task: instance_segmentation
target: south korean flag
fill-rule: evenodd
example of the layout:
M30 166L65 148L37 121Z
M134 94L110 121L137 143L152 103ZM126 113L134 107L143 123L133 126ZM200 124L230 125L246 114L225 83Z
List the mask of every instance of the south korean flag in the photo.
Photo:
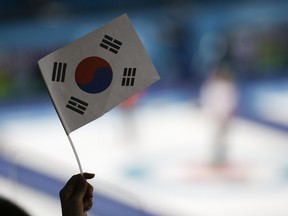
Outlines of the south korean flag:
M73 131L103 115L129 97L146 88L160 78L157 72L145 50L127 15L125 14L121 16L90 33L60 49L53 52L41 59L38 63L52 100L67 135Z

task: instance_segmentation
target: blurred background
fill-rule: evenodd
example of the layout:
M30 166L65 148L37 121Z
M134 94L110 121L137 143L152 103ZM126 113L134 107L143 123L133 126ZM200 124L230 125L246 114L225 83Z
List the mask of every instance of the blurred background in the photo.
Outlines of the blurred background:
M161 77L158 82L145 91L129 99L102 117L71 134L80 158L84 171L96 173L96 178L91 182L95 190L94 206L89 215L97 216L138 216L147 215L182 216L288 216L288 109L288 2L283 0L263 1L164 0L131 1L101 0L96 1L82 0L1 0L0 5L0 195L20 205L32 215L61 215L58 192L72 175L79 172L76 161L66 135L50 99L37 65L38 60L53 51L73 41L122 14L127 12L133 24Z

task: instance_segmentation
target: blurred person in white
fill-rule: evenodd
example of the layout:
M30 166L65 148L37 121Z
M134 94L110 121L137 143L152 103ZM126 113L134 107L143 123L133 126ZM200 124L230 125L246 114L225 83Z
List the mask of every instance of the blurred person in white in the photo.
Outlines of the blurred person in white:
M209 78L204 83L201 89L200 94L200 103L202 108L212 119L216 124L216 136L213 140L215 141L214 146L212 152L212 158L211 165L219 168L227 166L228 160L228 144L226 140L227 133L229 132L230 126L236 111L238 104L238 92L235 83L234 77L232 72L228 65L224 64L218 67L214 70Z
M61 190L59 194L61 203L62 212L62 216L87 216L87 212L92 208L93 204L93 187L87 181L87 179L92 179L95 175L91 173L84 173L80 174L74 175L69 179L65 185ZM4 198L0 198L0 215L11 216L30 216L27 212L19 206L8 200Z
M144 91L139 92L122 102L119 106L123 119L123 127L122 125L123 131L122 130L123 138L123 142L126 143L133 143L137 142L138 131L137 122L135 118L136 117L135 115L137 110L137 106L144 95L146 90L142 90Z

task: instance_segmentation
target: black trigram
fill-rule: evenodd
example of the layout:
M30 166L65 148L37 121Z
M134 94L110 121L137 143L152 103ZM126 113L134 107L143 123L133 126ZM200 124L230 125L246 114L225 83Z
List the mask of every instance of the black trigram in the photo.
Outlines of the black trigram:
M69 102L68 100L68 105L67 103L66 107L82 115L84 114L84 112L86 109L88 105L89 104L79 99L72 96L71 95Z
M117 54L122 44L123 43L107 35L105 35L101 42L100 46L116 54Z
M52 77L52 81L63 82L65 81L66 71L67 64L65 63L58 62L54 62Z
M122 84L120 85L125 86L134 86L134 84L136 73L136 68L124 68L122 82Z

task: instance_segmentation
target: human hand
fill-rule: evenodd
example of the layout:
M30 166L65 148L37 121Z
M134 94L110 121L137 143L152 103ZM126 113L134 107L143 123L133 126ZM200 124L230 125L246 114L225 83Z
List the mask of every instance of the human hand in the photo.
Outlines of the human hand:
M62 189L59 194L61 202L62 214L62 216L86 216L88 211L92 208L93 202L93 187L87 181L87 179L92 179L95 175L91 173L83 173L83 175L79 174L75 175L70 178L66 184Z

